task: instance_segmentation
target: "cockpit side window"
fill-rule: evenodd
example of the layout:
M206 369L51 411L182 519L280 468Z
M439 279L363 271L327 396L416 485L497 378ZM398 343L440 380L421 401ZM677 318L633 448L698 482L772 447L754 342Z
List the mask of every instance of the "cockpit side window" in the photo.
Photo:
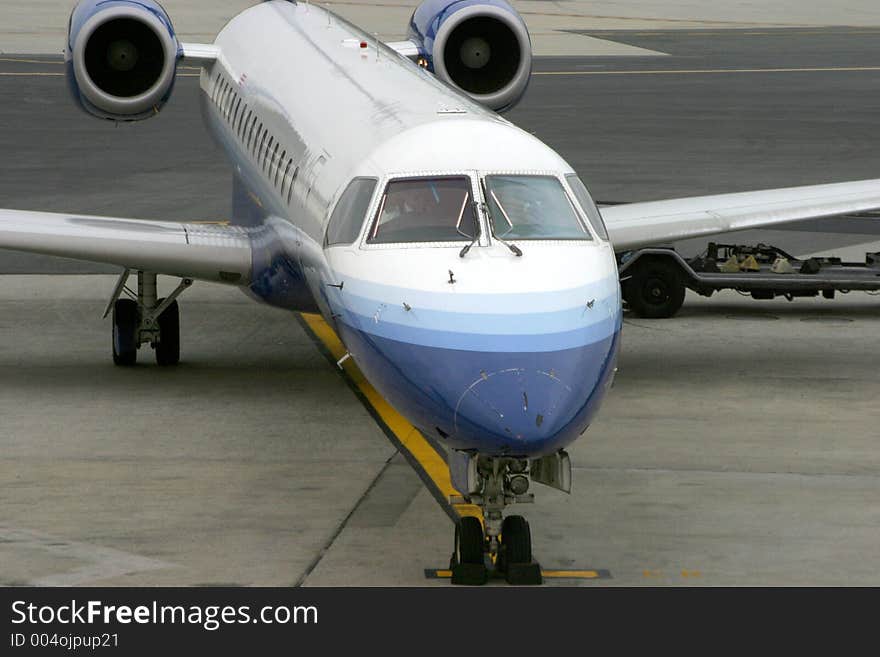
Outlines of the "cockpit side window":
M478 235L478 225L471 190L471 180L465 176L452 177L442 177L399 179L389 182L382 197L377 215L370 229L367 242L371 244L427 242L470 241Z
M572 203L559 180L552 176L528 175L490 175L485 178L485 192L494 234L503 240L511 239L524 240L591 240L592 236L579 218Z
M586 187L577 175L573 174L568 174L566 179L576 198L596 233L603 240L608 240L608 233L598 208L589 193Z
M342 245L349 245L357 240L378 180L371 178L354 178L340 197L331 215L325 239L325 246Z

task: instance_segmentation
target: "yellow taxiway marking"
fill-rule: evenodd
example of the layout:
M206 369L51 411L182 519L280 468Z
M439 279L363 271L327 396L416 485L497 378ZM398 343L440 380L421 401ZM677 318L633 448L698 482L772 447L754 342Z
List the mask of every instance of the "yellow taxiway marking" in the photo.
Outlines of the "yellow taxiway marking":
M810 73L837 72L880 72L880 66L865 66L863 67L823 67L759 68L724 69L672 69L596 70L556 71L536 71L531 74L535 76L616 76L639 75L699 75L724 74ZM56 72L0 72L0 77L63 77L66 73ZM199 78L201 73L179 73L176 77L187 78Z
M645 31L622 30L617 31L598 29L588 32L578 31L585 35L614 40L614 37L642 36L762 36L784 37L789 36L807 36L836 34L853 35L878 34L878 30L856 30L843 26L838 28L830 27L824 30L806 30L802 28L770 28L763 30L747 29L735 27L715 30L695 30L685 31L680 29Z
M550 578L571 578L590 579L603 577L599 572L592 570L542 570L543 577Z
M48 65L62 65L66 62L62 61L40 60L31 59L9 58L0 58L0 62L23 63L41 64Z
M615 70L587 71L544 71L532 72L536 76L589 76L612 75L684 75L707 74L734 74L779 73L818 72L875 72L880 71L880 66L868 66L864 67L814 67L792 68L710 69L679 69Z
M366 379L350 357L342 365L345 373L400 443L402 447L414 457L441 497L446 500L450 496L459 494L452 485L449 470L445 461L414 426L412 425L385 400ZM333 330L319 315L303 313L302 318L313 333L329 351L335 360L339 360L347 353L345 348ZM480 510L476 505L460 504L451 506L459 516L473 516L483 519Z
M47 72L0 72L0 76L5 77L63 77L65 73Z
M66 61L60 60L44 60L16 58L0 57L0 62L19 63L39 64L50 65L64 65ZM201 67L187 66L184 65L176 67L180 70L200 71Z
M544 578L559 579L598 579L607 578L609 574L594 570L542 570L542 575ZM437 569L432 571L426 571L426 576L444 579L452 577L452 571L448 569Z

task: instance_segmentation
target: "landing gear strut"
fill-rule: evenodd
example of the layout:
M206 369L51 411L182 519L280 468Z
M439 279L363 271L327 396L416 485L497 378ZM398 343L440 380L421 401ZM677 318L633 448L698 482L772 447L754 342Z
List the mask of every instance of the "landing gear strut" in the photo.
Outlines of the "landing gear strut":
M481 507L483 514L483 524L477 517L462 517L455 527L455 550L451 558L452 584L485 584L490 575L502 576L511 584L535 585L542 583L541 566L533 560L529 523L520 515L503 516L504 507L514 503L533 502L534 496L527 493L529 485L529 461L503 457L465 457L457 463L465 468L464 481L456 477L455 456L449 459L457 488L468 492L465 497L452 501L475 504Z
M137 271L137 292L133 291L126 285L132 271L127 269L121 274L103 317L112 312L112 344L114 365L129 366L136 364L138 348L148 342L155 351L156 361L161 366L176 365L180 360L179 309L176 298L193 284L192 279L183 279L176 289L166 298L157 298L157 274L150 272ZM121 298L124 293L128 298Z

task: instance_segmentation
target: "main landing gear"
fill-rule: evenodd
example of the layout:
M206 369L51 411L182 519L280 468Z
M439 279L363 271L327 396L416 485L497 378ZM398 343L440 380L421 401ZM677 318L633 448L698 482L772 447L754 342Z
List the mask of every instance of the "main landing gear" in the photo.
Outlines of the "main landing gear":
M192 279L184 279L167 298L157 298L157 274L149 272L137 271L137 292L132 291L126 284L132 271L126 269L120 277L104 315L112 314L112 347L114 365L129 366L136 364L138 348L148 342L154 350L157 363L161 366L175 365L179 362L180 350L179 308L176 298L193 284ZM127 298L121 298L124 293Z
M504 457L487 457L452 451L449 455L449 464L454 486L466 494L461 497L452 498L451 502L475 504L481 508L484 520L470 516L461 517L455 528L455 543L450 565L453 584L485 584L490 576L503 577L509 584L536 585L542 583L541 567L533 558L530 525L520 514L503 517L504 508L510 504L533 502L535 497L527 491L532 480L568 492L570 488L570 460L565 452L533 460Z

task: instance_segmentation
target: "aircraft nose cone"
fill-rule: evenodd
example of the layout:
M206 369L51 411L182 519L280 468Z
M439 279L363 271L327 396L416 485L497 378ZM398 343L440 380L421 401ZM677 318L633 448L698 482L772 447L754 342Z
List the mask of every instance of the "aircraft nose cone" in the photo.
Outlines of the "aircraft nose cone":
M490 372L481 371L479 377L467 386L455 406L454 421L456 432L480 430L501 436L514 444L518 441L533 441L552 436L570 421L584 403L584 395L579 395L552 370L512 368Z

